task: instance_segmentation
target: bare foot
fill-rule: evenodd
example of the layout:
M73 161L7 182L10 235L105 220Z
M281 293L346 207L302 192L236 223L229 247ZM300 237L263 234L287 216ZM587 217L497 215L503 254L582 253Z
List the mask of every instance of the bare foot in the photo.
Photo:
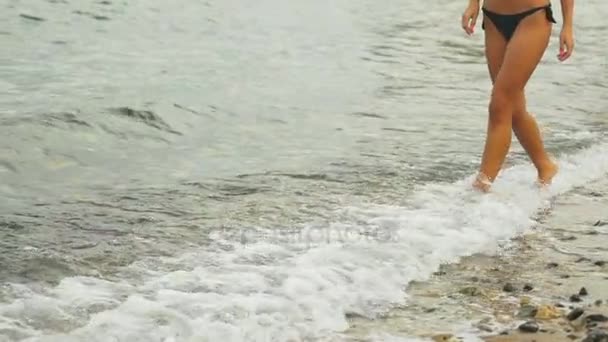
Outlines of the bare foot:
M488 193L490 189L492 183L488 177L484 174L480 172L475 179L473 183L473 187L478 190L485 193Z
M537 182L542 186L551 184L551 182L554 177L558 172L559 168L556 162L554 161L550 158L547 164L542 167L538 169L538 178Z

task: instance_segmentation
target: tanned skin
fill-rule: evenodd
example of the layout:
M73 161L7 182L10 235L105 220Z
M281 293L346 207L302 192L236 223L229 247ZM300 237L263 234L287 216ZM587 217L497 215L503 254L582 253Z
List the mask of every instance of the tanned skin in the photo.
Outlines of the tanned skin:
M525 87L544 54L549 42L553 24L547 20L544 11L539 11L522 20L508 43L490 20L485 20L485 55L491 80L493 85L489 108L489 115L486 141L478 176L472 186L487 193L501 169L511 144L512 130L537 169L537 182L542 185L549 184L558 171L558 167L545 150L537 122L526 108ZM563 24L560 36L558 59L563 62L571 56L574 48L573 21L574 0L561 0ZM502 14L518 13L534 7L546 5L548 0L515 0L511 1L493 0L486 0L484 7L491 11ZM473 35L480 12L481 0L468 0L468 5L462 16L462 28L469 35Z

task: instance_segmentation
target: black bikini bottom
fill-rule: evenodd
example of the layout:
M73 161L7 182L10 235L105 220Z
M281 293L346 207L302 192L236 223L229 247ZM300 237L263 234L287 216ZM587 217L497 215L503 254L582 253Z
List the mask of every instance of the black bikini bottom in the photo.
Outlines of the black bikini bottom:
M551 6L551 4L533 8L523 12L512 14L501 14L490 11L482 7L483 14L488 17L505 38L508 42L510 40L520 22L528 16L540 10L545 10L547 19L551 22L556 23ZM485 26L482 22L482 29L485 29Z

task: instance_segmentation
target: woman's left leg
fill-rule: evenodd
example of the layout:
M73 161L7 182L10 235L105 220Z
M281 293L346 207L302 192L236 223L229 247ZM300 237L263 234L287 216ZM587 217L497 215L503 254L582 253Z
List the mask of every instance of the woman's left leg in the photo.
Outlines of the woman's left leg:
M520 143L530 158L537 170L537 176L539 181L546 184L550 183L553 177L557 172L558 167L550 158L544 146L538 125L534 117L527 112L525 94L523 90L517 97L516 105L512 120L513 130Z

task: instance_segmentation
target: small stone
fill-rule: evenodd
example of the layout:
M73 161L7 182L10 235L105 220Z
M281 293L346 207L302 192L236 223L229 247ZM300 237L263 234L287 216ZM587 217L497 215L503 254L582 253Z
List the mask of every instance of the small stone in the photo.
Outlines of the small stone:
M574 236L566 236L559 239L562 241L572 241L578 239Z
M566 279L570 278L570 275L564 274L559 276L561 277L560 278L562 279Z
M594 304L597 306L601 306L603 303L603 301L601 299L597 299L599 300L596 300Z
M572 340L574 340L578 339L578 336L574 334L571 334L567 335L568 338Z
M582 296L587 296L588 294L588 292L585 287L582 287L579 291L579 295Z
M551 262L547 264L547 268L556 268L560 265L559 264L555 262Z
M581 308L577 308L568 313L567 318L570 321L576 320L578 318L584 313L584 310Z
M570 296L570 301L573 302L581 302L582 300L578 294L574 294Z
M534 333L538 332L539 328L539 326L536 322L532 321L528 321L524 323L520 325L519 325L518 329L523 332L530 333Z
M582 342L608 342L608 333L605 332L600 330L592 330L592 331L588 333L588 334Z
M605 265L607 263L604 261L596 261L594 264L594 265L599 266L600 266L600 267Z
M434 308L428 308L423 311L426 313L431 313L436 311L438 309Z
M597 227L601 226L608 225L608 221L606 221L598 220L593 226Z
M586 317L586 320L589 322L604 322L608 321L608 317L602 314L591 314Z
M575 261L577 262L575 263L586 262L591 261L591 259L585 257L581 257Z
M432 340L436 342L449 342L454 341L454 336L450 334L437 334L439 335L432 336Z
M508 335L509 333L510 332L506 330L501 332L500 331L500 335Z
M522 306L530 304L531 300L531 298L527 296L522 296L520 299L520 305Z
M459 292L462 294L470 296L477 296L481 294L481 292L477 287L473 286L469 286L469 287L462 288Z
M556 303L555 306L560 308L564 308L566 306L564 304L560 303Z
M480 324L476 326L478 327L477 328L482 331L489 332L493 332L493 329L489 326L485 324Z
M534 285L529 284L525 284L523 288L523 290L527 292L532 291L534 287L532 286Z
M515 292L516 290L515 286L511 283L506 283L503 287L503 291L508 292Z
M550 305L543 305L538 308L535 318L542 320L547 320L559 318L561 315L560 311L555 307Z

